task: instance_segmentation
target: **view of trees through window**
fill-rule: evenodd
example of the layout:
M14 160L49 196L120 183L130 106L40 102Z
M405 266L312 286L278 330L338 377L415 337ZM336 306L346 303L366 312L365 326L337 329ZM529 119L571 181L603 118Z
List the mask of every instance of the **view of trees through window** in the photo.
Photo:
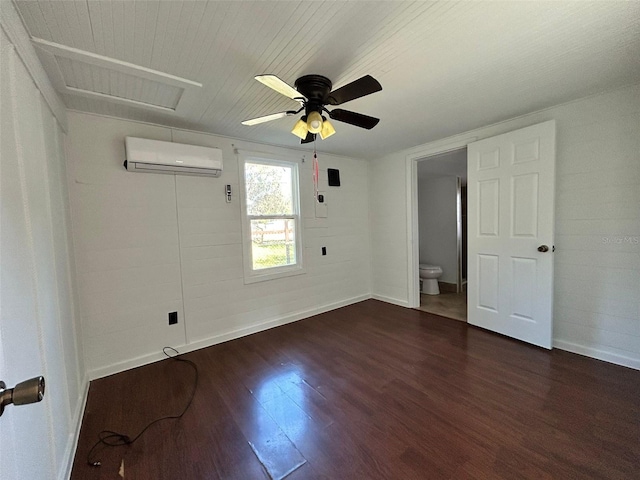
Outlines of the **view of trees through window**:
M293 186L293 172L291 167L271 164L253 163L246 162L245 170L246 206L251 228L251 242L252 266L255 270L296 264L296 233Z

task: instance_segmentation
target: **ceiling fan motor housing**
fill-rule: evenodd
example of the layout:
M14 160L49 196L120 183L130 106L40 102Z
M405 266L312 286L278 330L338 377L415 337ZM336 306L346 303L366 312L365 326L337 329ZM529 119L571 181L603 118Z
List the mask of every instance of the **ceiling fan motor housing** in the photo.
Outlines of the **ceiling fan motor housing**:
M309 112L315 111L321 113L324 105L327 101L332 88L332 82L327 78L323 76L315 74L303 76L297 79L294 84L297 91L303 95L308 99L305 103L305 112L308 116Z

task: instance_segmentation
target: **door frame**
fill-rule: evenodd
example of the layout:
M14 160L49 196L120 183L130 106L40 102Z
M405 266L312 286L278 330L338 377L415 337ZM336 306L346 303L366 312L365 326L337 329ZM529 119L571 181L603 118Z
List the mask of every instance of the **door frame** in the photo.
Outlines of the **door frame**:
M407 302L409 308L419 308L420 302L418 264L419 260L419 238L418 215L418 195L417 166L418 162L431 157L461 149L478 140L478 136L464 136L459 140L432 144L413 151L407 155L405 160L406 168L406 189L408 210L407 215L407 285L408 289Z
M457 272L456 293L461 294L463 291L463 220L462 212L463 208L462 195L462 181L461 177L457 177L456 188L456 218L457 266Z

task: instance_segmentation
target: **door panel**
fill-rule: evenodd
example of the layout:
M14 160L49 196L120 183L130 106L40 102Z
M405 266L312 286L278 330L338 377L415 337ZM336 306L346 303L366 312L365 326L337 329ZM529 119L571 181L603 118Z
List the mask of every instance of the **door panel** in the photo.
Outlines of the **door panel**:
M526 258L511 258L511 276L514 284L511 315L517 318L532 321L534 318L534 312L535 300L534 296L537 273L537 263L534 259Z
M499 180L492 179L487 181L479 182L478 189L478 211L479 215L478 222L478 231L480 236L499 237Z
M537 238L537 213L538 205L537 201L538 189L538 173L517 176L512 178L512 197L511 201L513 205L511 223L513 237L522 237Z
M551 348L552 324L554 196L555 190L555 121L550 121L473 143L468 146L468 220L470 225L468 243L469 260L468 271L468 319L469 323L547 348ZM538 245L549 245L549 252L538 252Z
M498 311L499 269L499 257L495 255L484 255L480 254L478 258L478 307L489 310L494 312Z

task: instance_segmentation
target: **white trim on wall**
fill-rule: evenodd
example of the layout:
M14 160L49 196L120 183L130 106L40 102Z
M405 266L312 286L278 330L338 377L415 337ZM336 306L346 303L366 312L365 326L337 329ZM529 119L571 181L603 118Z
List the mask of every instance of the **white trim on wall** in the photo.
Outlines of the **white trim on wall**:
M418 194L417 163L426 158L466 148L468 144L477 140L477 136L470 136L462 134L460 139L440 141L435 142L416 149L406 155L406 183L407 203L409 210L407 217L407 271L408 299L405 306L416 308L420 306L419 280L418 270L419 258Z
M562 340L553 340L553 348L557 348L563 350L574 353L604 361L631 368L638 370L640 370L640 359L619 355L599 349L589 347Z
M407 301L382 295L372 295L371 298L377 300L381 301L395 305L407 308L412 308Z
M59 480L66 480L70 478L77 448L78 442L85 410L87 402L90 383L87 375L85 375L82 382L83 383L82 394L75 411L71 420L72 431L68 438L64 453L65 464L59 469Z
M16 48L16 52L21 59L34 82L44 98L48 106L65 133L68 131L68 125L66 109L60 98L51 83L39 59L33 46L28 32L17 9L12 1L0 1L0 25L7 36Z

